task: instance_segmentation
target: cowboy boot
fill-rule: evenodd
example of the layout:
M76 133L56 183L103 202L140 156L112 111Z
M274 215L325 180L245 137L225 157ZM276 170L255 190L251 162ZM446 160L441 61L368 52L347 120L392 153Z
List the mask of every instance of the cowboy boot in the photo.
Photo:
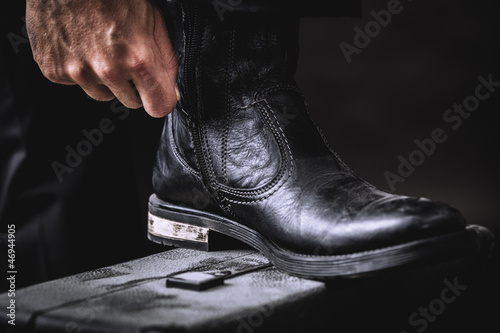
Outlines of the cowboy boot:
M222 20L212 8L189 3L178 4L171 2L166 14L172 26L168 29L179 59L178 83L182 98L173 112L166 117L153 175L154 193L150 198L148 235L151 240L168 245L208 250L218 234L223 234L247 243L265 255L277 268L296 276L318 279L371 274L394 268L440 260L481 251L492 244L490 232L481 226L467 225L460 212L446 204L425 199L392 194L377 188L354 174L331 148L309 115L302 94L293 79L298 58L298 19L275 13L229 14Z

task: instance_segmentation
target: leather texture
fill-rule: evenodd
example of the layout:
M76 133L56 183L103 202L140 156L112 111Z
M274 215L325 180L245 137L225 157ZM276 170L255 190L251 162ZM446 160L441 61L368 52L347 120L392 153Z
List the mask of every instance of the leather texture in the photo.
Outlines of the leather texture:
M153 184L157 197L164 201L222 215L256 230L282 248L305 255L342 254L373 250L464 230L466 223L460 212L444 203L389 193L375 187L354 174L330 147L308 113L305 101L293 79L298 57L298 20L269 13L236 15L222 22L212 11L193 5L171 2L167 14L172 25L171 33L179 58L179 85L182 97L176 108L166 119L153 176Z

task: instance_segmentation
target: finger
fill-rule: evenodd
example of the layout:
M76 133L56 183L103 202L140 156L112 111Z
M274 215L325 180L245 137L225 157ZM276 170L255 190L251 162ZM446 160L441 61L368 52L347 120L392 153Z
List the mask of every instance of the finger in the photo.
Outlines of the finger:
M110 90L125 107L132 109L136 109L142 107L143 105L142 101L136 87L135 86L132 81L128 80L123 80L117 83L109 84L107 86Z
M105 85L101 84L92 71L86 66L80 63L71 63L66 66L66 71L67 75L72 81L80 86L86 93L90 97L98 101L109 101L115 98L114 94Z
M103 63L96 63L93 67L94 74L97 80L107 87L116 98L125 106L132 109L136 109L143 106L139 95L133 83L122 74L127 71L125 71L120 68L122 66L117 63L110 65L106 65Z
M54 83L66 85L75 85L78 84L66 74L64 70L55 66L50 66L50 67L39 65L40 70L45 77L50 81Z
M177 99L180 100L180 95L176 84L178 72L178 62L176 54L173 48L173 46L164 21L163 16L159 10L155 7L155 27L154 31L155 41L161 56L162 61L163 65L167 72L173 85L177 95Z
M159 53L154 50L151 53L151 48L142 49L142 56L136 56L131 67L131 76L143 103L144 108L151 116L159 118L164 116L171 112L177 102L176 92L170 76L163 66Z
M41 72L49 81L59 84L68 85L74 85L77 83L70 77L69 73L76 65L72 62L68 62L63 58L61 54L50 50L40 55L33 51L33 57L35 61L38 65Z
M102 101L102 102L114 100L115 96L106 86L102 85L88 86L80 85L81 88L85 91L88 96L97 101Z

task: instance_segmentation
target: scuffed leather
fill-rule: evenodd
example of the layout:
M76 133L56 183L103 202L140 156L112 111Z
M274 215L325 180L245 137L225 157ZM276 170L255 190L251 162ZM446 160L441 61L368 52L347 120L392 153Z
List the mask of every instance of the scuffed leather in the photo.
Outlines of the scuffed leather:
M350 170L330 147L309 116L303 97L293 79L298 55L297 35L298 21L269 14L238 15L237 19L220 21L216 15L199 7L176 4L169 9L183 14L174 33L180 66L178 83L181 90L182 99L175 110L167 117L155 168L153 180L156 196L165 201L219 214L253 228L282 248L302 254L343 254L376 249L462 230L466 224L462 215L455 209L445 204L426 199L396 195L378 189L360 178Z

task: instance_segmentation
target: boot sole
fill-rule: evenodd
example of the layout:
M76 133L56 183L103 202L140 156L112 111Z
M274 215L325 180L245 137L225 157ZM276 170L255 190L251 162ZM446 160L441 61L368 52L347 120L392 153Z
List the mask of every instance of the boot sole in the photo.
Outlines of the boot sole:
M346 254L309 255L297 253L281 248L256 231L229 219L213 214L168 203L158 199L153 193L149 200L148 237L151 241L166 245L207 251L211 250L218 238L218 233L234 238L247 244L263 254L275 267L288 273L299 277L322 280L343 277L353 277L374 275L398 268L440 262L469 255L476 255L487 258L492 252L494 241L493 234L486 228L475 225L470 225L463 231L373 250Z

